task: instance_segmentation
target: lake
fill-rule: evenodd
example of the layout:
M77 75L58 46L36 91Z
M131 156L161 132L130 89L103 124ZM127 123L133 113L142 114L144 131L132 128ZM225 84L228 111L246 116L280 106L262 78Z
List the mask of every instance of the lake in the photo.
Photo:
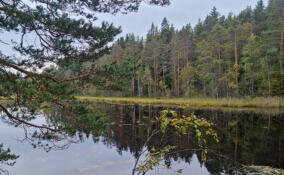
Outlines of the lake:
M0 140L6 150L9 147L12 153L20 156L13 166L3 165L0 168L12 175L31 175L35 174L46 175L54 174L67 175L76 175L80 174L85 175L131 175L136 159L142 150L151 150L152 147L158 148L168 145L176 146L176 151L164 157L162 163L173 168L169 170L163 166L160 166L146 174L174 174L174 170L183 169L182 174L207 175L208 174L237 174L239 168L245 165L265 165L284 169L284 112L276 109L267 110L263 109L252 110L252 109L237 110L231 109L201 109L160 107L158 106L120 105L110 104L98 103L90 105L93 109L107 118L107 126L104 131L97 135L94 135L86 130L77 133L71 137L51 141L41 138L30 138L35 131L31 128L24 128L21 126L16 126L5 118L1 117L0 128ZM191 133L180 137L171 132L165 136L159 134L155 135L147 142L150 132L159 128L156 119L162 109L171 109L176 110L179 116L184 115L194 114L198 117L202 117L213 122L219 138L220 142L217 143L211 140L207 141L208 151L206 157L206 161L202 161L200 148L195 138ZM40 116L30 122L37 123L50 123L48 116Z

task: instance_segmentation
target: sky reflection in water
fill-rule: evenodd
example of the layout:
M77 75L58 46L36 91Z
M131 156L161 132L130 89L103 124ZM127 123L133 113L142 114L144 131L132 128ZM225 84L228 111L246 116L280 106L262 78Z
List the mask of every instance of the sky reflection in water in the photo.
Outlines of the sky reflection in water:
M60 150L52 150L48 153L43 150L38 148L34 149L28 142L20 142L16 139L23 138L24 134L23 129L14 127L0 121L0 138L5 148L10 148L12 153L20 156L13 167L5 167L11 175L30 175L35 174L48 175L52 174L71 175L76 175L80 174L89 175L93 174L100 175L124 175L131 174L135 159L133 155L136 148L139 149L139 141L136 140L142 132L138 129L134 131L137 133L136 139L130 139L134 136L131 135L133 127L130 125L125 125L122 133L118 124L122 122L125 124L131 124L134 116L136 122L149 123L149 117L153 118L161 108L145 107L142 110L141 107L124 107L104 105L99 105L98 109L106 113L109 118L109 123L116 123L110 126L108 136L99 138L94 144L93 137L85 138L83 142L71 144L68 149ZM241 116L248 116L247 121L251 120L248 115L255 118L252 122L244 123L239 122L238 129L242 131L244 137L251 137L251 133L245 134L250 127L255 127L256 132L260 132L259 128L263 128L263 132L267 132L268 137L263 139L269 138L269 132L280 131L279 138L283 138L283 125L274 126L273 121L278 120L283 120L283 114L279 113L275 114L254 114L248 113ZM205 175L210 174L206 167L209 166L213 169L211 164L201 164L197 154L193 153L189 157L186 163L185 158L175 157L175 161L170 161L173 169L183 168L183 174ZM227 122L229 127L235 121L237 114L232 116L232 112L214 112L199 110L194 110L199 116L209 115L210 120L216 118L216 115L219 115L221 121L218 125L223 122ZM229 144L224 147L226 154L230 156L234 155L235 148L234 141L227 141L223 144L221 139L221 145ZM269 149L272 148L268 143L267 148L271 154L275 154L275 159L280 158L278 164L283 167L283 149L277 154L275 149ZM241 161L245 162L242 152L249 147L245 147L241 145L242 135L239 135L239 141L237 157ZM255 124L263 124L262 120L258 118L269 115L270 119L263 122L269 121L271 126L270 131L262 126L252 126ZM156 172L152 172L148 174L171 174L173 172L160 168ZM188 114L189 111L181 110L179 112ZM277 160L268 162L268 166L273 161L277 165ZM256 158L260 156L258 152L255 152ZM41 123L43 119L38 119L37 123ZM263 150L264 157L268 150ZM283 139L278 142L283 144ZM137 141L136 145L130 145ZM227 134L221 132L221 137L223 137L222 134ZM222 164L222 161L216 163ZM253 124L250 126L246 125Z

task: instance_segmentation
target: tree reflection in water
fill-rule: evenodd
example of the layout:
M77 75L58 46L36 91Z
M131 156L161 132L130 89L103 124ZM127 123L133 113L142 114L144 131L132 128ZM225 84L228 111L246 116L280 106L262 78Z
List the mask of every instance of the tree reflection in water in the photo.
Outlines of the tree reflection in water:
M7 149L4 148L3 144L0 144L0 174L9 174L7 170L5 170L5 166L12 166L16 163L16 159L20 156L14 155L16 154L12 154L9 148Z
M190 164L195 154L199 162L207 168L210 173L215 174L227 173L228 174L234 174L240 165L267 165L275 167L284 168L284 152L282 148L284 144L284 119L282 113L248 111L238 112L234 111L210 110L175 109L179 116L194 113L197 117L202 117L214 123L216 127L220 141L218 144L213 140L208 139L207 143L208 147L207 160L202 161L202 152L194 134L190 133L181 137L177 137L174 132L170 131L165 135L159 133L152 137L152 139L144 145L151 132L159 129L159 125L156 121L159 112L165 108L161 107L145 106L125 106L102 104L93 104L95 105L84 104L90 107L92 115L87 115L80 117L66 115L66 112L58 110L44 109L37 112L37 115L29 116L28 113L22 113L19 118L29 118L30 123L42 124L57 131L54 131L42 128L38 128L15 121L2 113L1 116L2 121L16 127L22 127L25 134L21 141L31 143L34 147L43 149L47 151L62 149L67 149L73 143L83 142L89 138L93 139L94 143L101 141L108 147L115 146L119 155L124 151L129 151L136 159L145 148L149 152L153 147L160 149L168 145L174 145L176 150L178 150L164 156L163 163L169 166L173 165L173 161L183 161ZM162 135L164 139L161 141Z
M30 113L28 108L24 108L17 109L9 109L3 108L4 112L0 113L1 120L5 123L15 127L23 129L24 136L17 141L23 142L27 142L31 144L35 148L41 148L48 152L52 150L59 150L66 149L73 143L77 143L83 141L83 134L86 138L90 136L95 137L106 135L105 134L107 123L106 117L100 114L96 114L90 111L86 112L83 111L83 115L72 116L70 115L66 115L66 111L62 110L53 111L49 109L48 111L41 109L37 111ZM0 173L9 174L9 172L3 168L5 165L12 166L16 163L16 160L19 156L10 153L10 149L4 149L2 144L0 144ZM84 109L80 109L81 111Z
M88 138L89 136L96 137L100 136L104 136L106 132L107 123L107 119L104 115L97 113L93 111L83 111L81 115L69 115L63 110L50 110L52 109L45 110L41 109L37 111L32 114L26 111L30 110L23 108L16 111L9 111L1 114L2 121L13 126L22 128L24 132L24 137L18 141L24 142L28 142L35 148L42 148L46 151L63 149L67 149L72 143L77 143L83 141L84 136ZM17 116L18 119L16 121L12 116ZM88 110L86 108L78 110ZM28 122L21 122L26 121Z
M173 161L182 160L190 164L193 155L196 154L200 163L205 165L209 172L213 174L222 174L220 173L234 174L241 165L266 165L274 167L284 168L284 151L281 147L284 143L284 120L282 111L242 111L199 109L176 109L179 115L194 113L196 116L203 117L211 121L215 124L220 140L219 144L210 140L207 142L209 149L206 162L202 162L202 154L199 150L199 146L194 136L190 134L182 137L176 137L174 133L169 133L163 138L163 142L160 141L162 135L158 134L149 141L146 147L149 152L153 147L161 148L167 145L175 145L179 152L169 155L165 159L165 163L171 165ZM143 144L147 139L149 131L153 131L159 127L155 121L155 118L161 110L165 109L164 107L142 106L125 106L102 104L98 111L105 111L110 118L109 120L115 123L119 123L119 125L111 125L109 129L109 134L104 141L106 145L116 145L120 154L124 151L130 150L136 159L143 148ZM133 113L133 111L143 111L142 113L137 112ZM190 149L195 151L181 151ZM133 123L133 119L138 121Z

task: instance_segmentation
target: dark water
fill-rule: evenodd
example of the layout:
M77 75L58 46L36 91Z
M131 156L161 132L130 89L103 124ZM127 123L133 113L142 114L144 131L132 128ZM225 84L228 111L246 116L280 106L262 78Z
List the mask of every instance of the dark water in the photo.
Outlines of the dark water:
M25 137L25 130L21 127L15 127L4 119L0 124L0 143L3 143L4 148L10 148L12 153L20 156L16 161L15 166L0 166L0 168L5 169L12 175L48 175L52 174L69 175L76 175L80 174L89 175L131 175L135 161L141 150L162 147L166 145L176 145L177 151L165 157L163 163L171 166L174 170L182 168L184 174L202 175L213 174L236 174L237 168L243 165L266 165L280 168L284 168L284 114L276 110L268 111L264 110L254 111L245 111L197 109L175 109L179 115L187 115L193 113L198 117L202 117L214 122L220 140L219 144L212 140L206 143L209 149L206 162L201 161L201 153L195 138L191 135L180 137L170 133L166 136L156 135L145 145L144 145L151 131L159 127L155 120L161 110L166 109L162 107L144 106L124 106L104 104L93 104L94 110L105 115L108 119L108 126L104 135L97 137L84 133L77 134L77 140L64 140L54 144L48 151L42 147L37 147L32 144L38 141L35 140L31 141ZM154 171L152 171L147 174L172 174L175 172L164 169L163 167L159 167ZM32 122L39 123L45 123L45 118L41 117Z

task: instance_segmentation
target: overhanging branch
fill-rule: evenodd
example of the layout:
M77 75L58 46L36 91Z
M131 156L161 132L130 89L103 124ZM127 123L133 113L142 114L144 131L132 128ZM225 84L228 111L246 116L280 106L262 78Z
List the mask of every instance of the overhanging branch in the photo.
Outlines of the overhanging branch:
M33 72L28 71L15 64L9 62L2 59L0 59L0 64L3 64L16 70L27 75L36 76L47 78L51 80L56 83L62 83L70 81L79 80L79 79L87 77L91 75L95 74L95 72L88 72L83 74L76 77L67 78L62 80L59 80L51 76L43 74L40 74Z
M20 67L15 64L9 62L2 59L0 59L0 63L12 68L18 71L27 75L41 76L46 78L50 79L55 82L60 82L60 81L53 77L46 75L40 74L33 72L28 71Z

